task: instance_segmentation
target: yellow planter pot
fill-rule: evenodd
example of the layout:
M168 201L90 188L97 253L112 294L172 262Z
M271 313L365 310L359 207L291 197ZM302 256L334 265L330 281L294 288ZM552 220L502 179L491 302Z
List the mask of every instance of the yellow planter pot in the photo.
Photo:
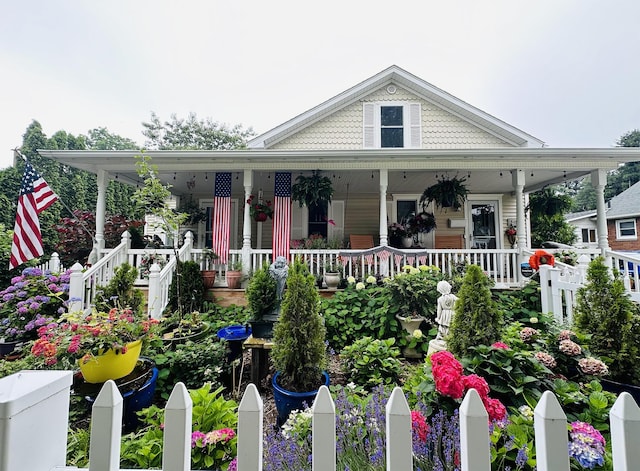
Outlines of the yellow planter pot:
M103 383L110 379L115 380L124 377L133 371L140 356L142 347L142 339L128 344L124 354L112 349L101 355L90 357L86 362L82 359L78 361L80 369L85 381L89 383Z

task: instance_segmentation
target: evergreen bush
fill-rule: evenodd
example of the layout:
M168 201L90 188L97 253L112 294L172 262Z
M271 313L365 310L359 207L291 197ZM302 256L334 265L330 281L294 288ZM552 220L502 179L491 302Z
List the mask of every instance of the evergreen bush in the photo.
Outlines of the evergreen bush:
M454 309L455 314L451 324L447 342L449 350L457 357L463 357L471 347L482 345L490 345L500 339L502 316L497 304L492 298L490 287L492 282L482 271L478 265L469 265L462 283Z
M280 318L274 329L272 359L276 370L280 372L281 381L280 385L288 390L298 392L315 390L320 386L322 371L326 363L325 340L326 330L319 312L320 297L315 282L315 277L311 275L306 265L300 259L296 259L289 271L287 281L287 288L282 299Z
M143 292L133 286L138 276L138 272L136 268L127 263L123 263L116 269L113 277L109 282L106 287L101 287L96 294L95 302L95 306L98 311L107 311L114 307L128 307L135 313L142 314L144 308L145 300Z
M205 290L200 269L200 265L196 262L190 261L178 261L178 266L174 274L170 288L168 309L185 313L202 310L202 306L205 296ZM178 282L180 285L178 290Z
M574 314L574 329L590 336L589 347L592 354L598 357L607 364L612 380L620 382L640 385L640 366L637 361L640 354L640 308L628 296L618 272L611 273L601 256L591 262L587 270L587 283L577 292L577 302Z
M262 267L255 271L250 279L245 293L252 320L257 321L262 320L263 316L272 312L275 307L277 302L276 281L269 273L269 265L265 262Z

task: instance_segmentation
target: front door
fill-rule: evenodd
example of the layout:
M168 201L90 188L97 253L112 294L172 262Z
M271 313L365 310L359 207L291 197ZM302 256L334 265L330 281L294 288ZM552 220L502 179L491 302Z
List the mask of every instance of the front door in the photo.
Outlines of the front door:
M499 210L498 200L472 200L467 202L467 212L468 210L467 220L469 225L468 232L470 239L470 248L475 249L494 249L501 248L501 238L497 236L498 232Z

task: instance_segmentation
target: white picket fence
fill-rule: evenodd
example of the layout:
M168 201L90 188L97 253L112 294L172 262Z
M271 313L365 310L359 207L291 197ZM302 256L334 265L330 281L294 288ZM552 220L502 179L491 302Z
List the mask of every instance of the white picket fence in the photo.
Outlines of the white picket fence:
M72 377L71 371L24 371L0 379L0 471L71 471L79 468L65 466L69 396ZM90 440L89 471L119 471L123 400L113 381L107 381L93 404ZM569 471L567 418L553 393L546 391L534 411L534 422L537 464L537 471ZM184 385L179 382L174 388L165 408L163 471L189 471L191 451L192 401ZM466 395L460 408L461 471L490 471L490 464L488 415L477 392L471 389ZM621 393L611 410L610 418L614 471L636 471L640 462L640 409L628 393ZM261 471L263 451L263 402L255 386L251 383L245 391L238 410L238 471ZM413 471L411 410L401 389L396 386L386 406L386 466L388 471ZM336 471L336 425L335 406L328 389L322 386L313 405L312 434L312 470Z

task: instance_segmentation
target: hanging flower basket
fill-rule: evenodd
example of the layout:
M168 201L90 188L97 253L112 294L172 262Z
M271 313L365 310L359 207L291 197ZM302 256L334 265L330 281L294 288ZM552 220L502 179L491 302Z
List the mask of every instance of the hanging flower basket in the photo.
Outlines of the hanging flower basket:
M257 222L264 222L269 218L273 218L273 211L272 202L268 200L264 201L261 199L256 199L253 194L245 201L249 205L250 211L250 215L253 220Z

